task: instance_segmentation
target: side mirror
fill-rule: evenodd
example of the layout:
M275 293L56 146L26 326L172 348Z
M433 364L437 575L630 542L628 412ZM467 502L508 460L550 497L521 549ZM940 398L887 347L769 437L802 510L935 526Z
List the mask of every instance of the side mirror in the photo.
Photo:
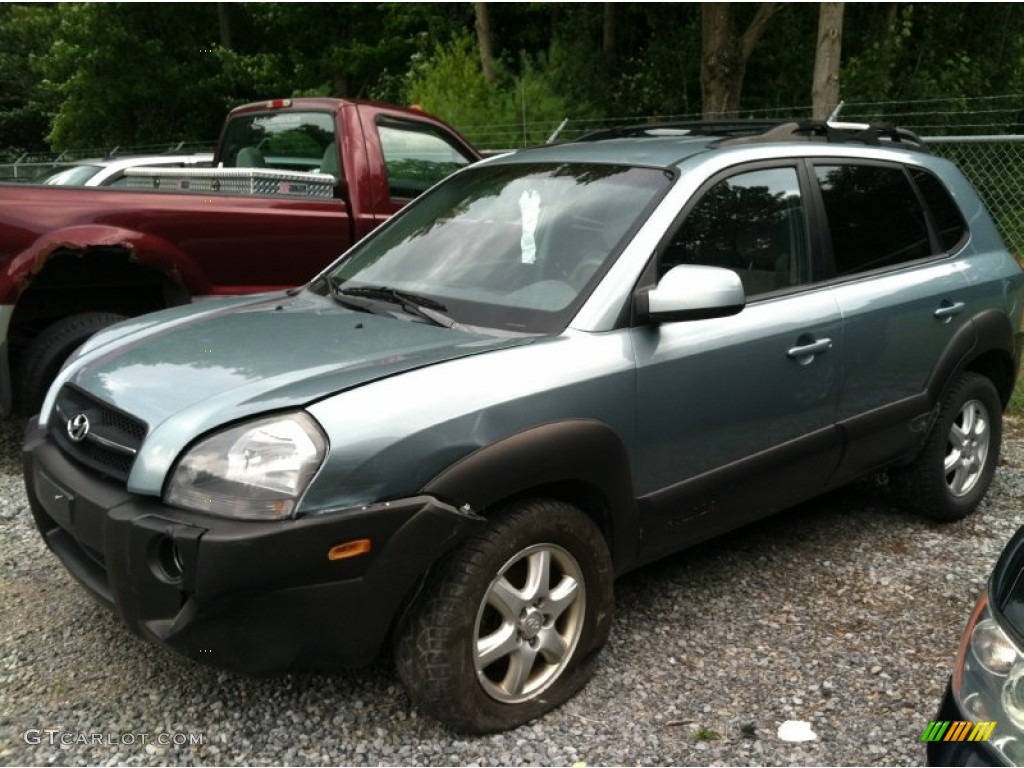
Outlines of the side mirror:
M679 265L669 270L653 289L638 292L635 298L638 314L652 322L665 322L723 317L739 313L745 306L745 293L739 275L728 269L699 265Z

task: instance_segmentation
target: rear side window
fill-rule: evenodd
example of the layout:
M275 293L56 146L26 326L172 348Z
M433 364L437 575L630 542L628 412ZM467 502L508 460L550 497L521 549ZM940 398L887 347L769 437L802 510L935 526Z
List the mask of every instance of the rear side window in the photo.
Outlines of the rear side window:
M835 275L840 276L896 265L929 256L932 252L926 217L915 191L902 167L888 167L869 165L822 165L815 168L830 231Z
M931 173L922 169L912 170L912 175L931 213L943 251L950 251L959 244L966 234L966 224L958 207L942 183Z

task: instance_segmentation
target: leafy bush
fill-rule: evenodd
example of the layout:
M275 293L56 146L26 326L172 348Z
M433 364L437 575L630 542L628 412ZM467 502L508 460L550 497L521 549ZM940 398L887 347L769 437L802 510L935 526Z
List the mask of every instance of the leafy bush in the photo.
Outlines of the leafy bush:
M523 55L519 73L514 73L502 62L497 62L498 80L491 86L483 77L475 41L470 34L455 35L448 44L436 46L431 55L414 57L413 65L406 82L406 100L444 119L463 131L471 141L482 147L511 147L542 143L570 112L568 102L555 91L550 69L543 57L535 61Z

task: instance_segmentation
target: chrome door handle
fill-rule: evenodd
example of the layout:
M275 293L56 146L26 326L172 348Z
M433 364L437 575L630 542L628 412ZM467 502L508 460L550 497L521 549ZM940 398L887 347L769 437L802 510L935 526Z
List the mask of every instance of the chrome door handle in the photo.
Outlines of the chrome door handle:
M957 315L965 308L965 302L952 302L944 301L940 307L933 312L934 317L941 320L947 320Z
M806 357L830 350L832 347L832 340L829 338L823 338L810 343L790 348L786 355L791 358L801 358Z

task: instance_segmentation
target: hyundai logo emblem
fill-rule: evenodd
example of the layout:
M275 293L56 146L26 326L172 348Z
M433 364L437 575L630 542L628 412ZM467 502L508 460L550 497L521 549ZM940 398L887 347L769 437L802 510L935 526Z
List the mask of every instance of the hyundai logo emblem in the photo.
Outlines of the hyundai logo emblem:
M66 428L69 438L75 442L80 442L85 439L89 432L90 428L90 423L86 415L80 413L68 420Z

